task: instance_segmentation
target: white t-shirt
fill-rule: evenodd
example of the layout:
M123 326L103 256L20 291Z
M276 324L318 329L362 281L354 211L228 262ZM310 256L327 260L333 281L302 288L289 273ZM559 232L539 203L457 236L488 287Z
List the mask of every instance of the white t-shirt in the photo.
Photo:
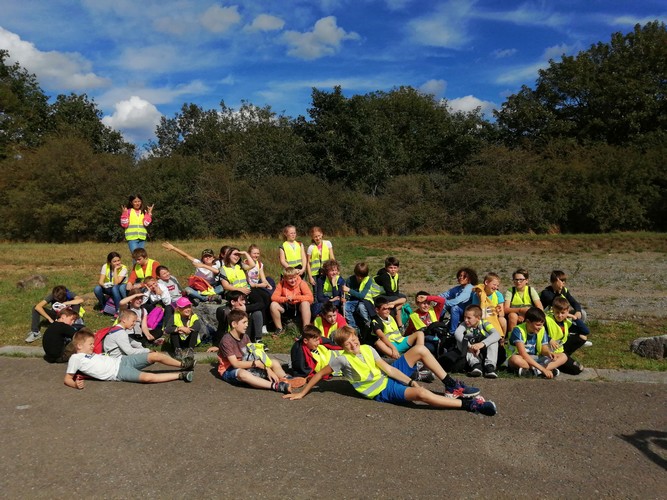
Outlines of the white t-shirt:
M310 257L315 249L317 249L317 245L311 243L308 247L307 252L307 256ZM327 240L322 240L322 245L323 249L325 246L330 250L332 249L332 245L331 241Z
M111 357L99 354L94 354L76 353L71 356L68 362L66 373L74 375L78 370L84 374L99 380L112 381L116 381L121 359L121 357Z
M265 267L261 261L258 266L257 263L253 268L247 271L247 281L249 284L256 285L260 283L260 270Z
M194 275L205 279L209 284L213 285L215 282L216 274L209 270L204 268L197 267ZM198 259L192 259L193 264L201 264L202 262ZM211 266L219 270L220 267L217 261Z
M118 275L123 277L122 284L127 279L128 271L127 267L124 265L122 265ZM104 275L105 277L105 281L107 278L107 274L108 264L105 263L102 267L100 273L100 275ZM113 286L115 284L113 283L109 281L110 282L105 282L105 287Z
M150 303L155 304L161 302L166 306L171 304L172 298L167 287L158 280L157 284L160 291L159 295L147 290L144 293L144 298L142 304Z

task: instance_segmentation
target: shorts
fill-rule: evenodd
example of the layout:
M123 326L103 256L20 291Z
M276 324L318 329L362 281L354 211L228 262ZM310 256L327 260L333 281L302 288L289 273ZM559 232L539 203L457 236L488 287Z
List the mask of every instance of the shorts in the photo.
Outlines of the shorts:
M151 364L148 360L149 353L141 353L121 357L118 373L115 380L130 382L140 382L139 376L143 373L141 370L151 365Z
M395 403L402 403L406 402L405 393L408 387L397 381L389 377L387 386L373 399L380 402ZM415 367L410 367L404 356L402 356L391 365L407 376L411 376L415 369Z
M222 380L230 383L234 385L245 386L246 384L238 379L239 368L235 369L231 368L225 371L221 376ZM246 371L257 377L268 380L268 375L265 369L258 368L247 368Z
M391 342L397 349L399 353L399 354L403 354L409 350L412 346L408 343L408 337L404 337L400 342Z

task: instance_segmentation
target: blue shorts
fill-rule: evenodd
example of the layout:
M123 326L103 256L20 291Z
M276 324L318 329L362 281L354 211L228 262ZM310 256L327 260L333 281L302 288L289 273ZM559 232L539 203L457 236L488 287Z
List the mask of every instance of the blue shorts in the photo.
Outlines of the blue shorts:
M247 385L238 379L238 374L240 369L236 369L230 368L225 371L221 376L222 380L231 383L235 385ZM268 379L268 375L266 370L258 368L247 368L246 371L255 376L259 378Z
M406 402L405 393L408 387L397 381L389 377L387 386L374 399L379 402L396 403L402 403ZM410 367L404 356L402 356L391 365L407 376L411 376L415 369L415 367Z
M116 377L117 381L136 382L140 382L139 378L142 373L142 369L147 367L151 364L148 360L148 353L141 353L121 357L118 373Z

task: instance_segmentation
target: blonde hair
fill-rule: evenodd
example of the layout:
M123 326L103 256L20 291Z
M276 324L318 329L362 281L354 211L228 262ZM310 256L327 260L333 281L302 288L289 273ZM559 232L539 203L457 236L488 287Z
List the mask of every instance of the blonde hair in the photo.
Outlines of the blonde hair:
M292 267L288 267L284 269L283 273L283 277L287 278L288 277L296 276L299 274L297 269L296 269Z
M338 328L334 333L334 341L338 346L343 347L343 345L352 335L357 336L356 330L348 325Z

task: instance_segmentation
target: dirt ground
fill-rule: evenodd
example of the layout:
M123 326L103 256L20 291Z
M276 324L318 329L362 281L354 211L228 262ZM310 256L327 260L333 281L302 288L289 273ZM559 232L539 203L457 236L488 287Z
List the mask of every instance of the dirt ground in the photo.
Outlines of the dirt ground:
M39 359L0 358L0 428L2 432L0 487L3 498L184 498L242 497L323 498L476 498L665 498L667 494L667 386L651 384L504 379L476 381L486 398L498 402L499 414L491 418L460 412L383 404L358 398L346 382L334 380L301 401L286 402L273 392L234 387L214 378L208 365L197 365L194 383L175 382L150 386L125 383L88 382L85 390L77 391L63 386L64 366L48 365Z

